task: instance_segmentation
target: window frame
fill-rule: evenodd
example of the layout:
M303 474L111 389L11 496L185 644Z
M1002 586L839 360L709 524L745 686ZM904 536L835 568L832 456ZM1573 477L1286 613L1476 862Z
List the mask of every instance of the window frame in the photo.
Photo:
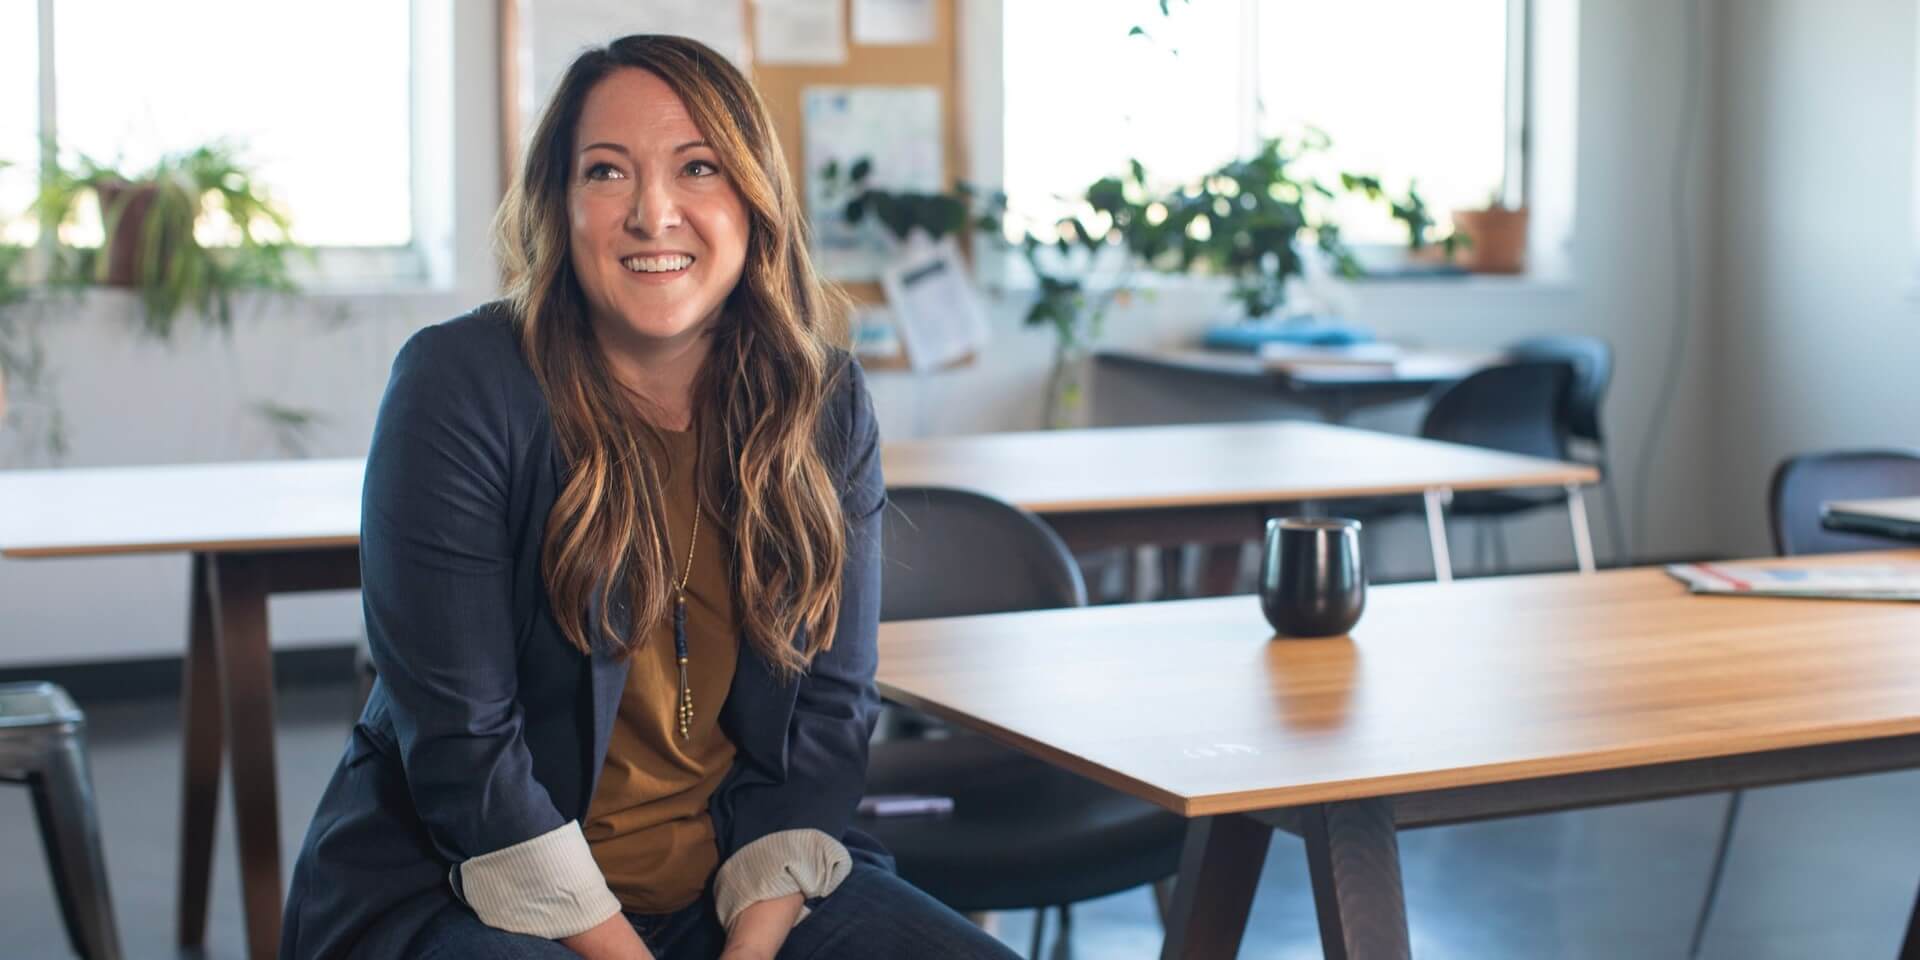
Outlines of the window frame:
M454 40L445 26L445 12L432 9L448 0L404 0L408 4L409 38L408 88L409 168L408 172L409 240L401 245L324 245L307 247L313 254L311 261L296 257L288 265L294 279L306 292L329 293L424 289L440 286L421 238L438 226L440 211L422 196L424 156L447 154L446 148L423 142L421 119L426 110L440 105L423 103L423 66L447 62ZM36 134L42 146L39 161L41 171L57 161L58 127L58 90L55 40L59 26L54 0L37 0L36 30L38 35L38 110ZM42 261L51 260L54 243L54 227L41 223L38 250Z

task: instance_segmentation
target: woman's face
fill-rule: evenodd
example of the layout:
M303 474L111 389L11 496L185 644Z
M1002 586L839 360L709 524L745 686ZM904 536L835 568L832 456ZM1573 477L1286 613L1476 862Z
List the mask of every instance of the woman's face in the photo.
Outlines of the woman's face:
M570 257L597 332L616 341L689 342L708 329L741 276L749 233L746 206L680 98L657 74L627 67L610 74L588 92L576 131L569 192Z

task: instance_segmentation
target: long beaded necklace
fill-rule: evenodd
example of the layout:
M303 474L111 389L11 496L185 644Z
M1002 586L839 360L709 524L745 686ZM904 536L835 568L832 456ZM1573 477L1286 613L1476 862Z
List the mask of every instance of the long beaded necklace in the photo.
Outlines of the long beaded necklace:
M678 672L678 731L683 740L689 738L691 725L694 714L693 696L689 681L689 652L686 631L686 591L691 575L698 536L700 517L699 497L696 489L692 527L686 564L677 583L673 619L675 648Z

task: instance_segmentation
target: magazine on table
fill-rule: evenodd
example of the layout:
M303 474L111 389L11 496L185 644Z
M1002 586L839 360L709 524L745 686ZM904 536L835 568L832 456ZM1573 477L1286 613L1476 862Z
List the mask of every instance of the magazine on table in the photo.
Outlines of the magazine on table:
M1698 594L1847 599L1920 601L1920 563L1823 564L1818 566L1799 566L1728 562L1667 565L1666 571Z

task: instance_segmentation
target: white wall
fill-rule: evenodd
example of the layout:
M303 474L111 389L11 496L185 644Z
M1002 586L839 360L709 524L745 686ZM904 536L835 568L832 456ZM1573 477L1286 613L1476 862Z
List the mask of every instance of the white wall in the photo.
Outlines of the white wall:
M1732 554L1769 551L1764 500L1767 478L1776 461L1794 452L1850 445L1920 445L1920 407L1913 388L1920 365L1920 299L1915 270L1916 17L1914 0L1725 0L1725 69L1719 137L1725 163L1717 180L1721 218L1715 274L1717 381L1713 450L1717 545Z
M1617 381L1607 413L1619 476L1632 477L1674 324L1704 316L1703 296L1679 314L1669 182L1684 72L1708 66L1684 48L1684 8L1666 0L1541 0L1541 5L1578 17L1576 143L1565 143L1575 216L1566 276L1546 282L1392 283L1354 288L1355 317L1392 336L1461 347L1494 347L1521 336L1558 329L1609 337L1619 351ZM331 317L334 301L325 298L277 310L271 323L242 326L224 359L187 362L188 352L131 343L113 331L132 307L110 295L97 295L49 334L64 362L60 398L75 423L73 465L227 459L274 455L269 442L232 418L240 400L268 389L278 401L321 406L332 418L316 436L314 455L361 455L391 353L413 328L451 315L493 295L483 227L497 189L489 18L460 15L461 49L487 52L455 59L458 283L443 294L355 297L350 324L319 336L295 335ZM0 561L0 665L178 654L185 631L185 563L175 557L96 561ZM871 380L884 434L897 437L1038 427L1050 334L1018 327L1020 303L1008 301L992 309L996 336L985 356L971 368L926 378L879 372ZM1703 349L1689 355L1654 466L1643 555L1697 554L1714 547L1709 476L1715 440L1706 427L1711 369ZM1186 339L1222 310L1218 290L1183 281L1109 322L1109 343L1153 344ZM276 646L338 642L357 632L358 608L349 595L276 599L272 626ZM1563 519L1549 516L1518 532L1516 563L1571 562ZM1400 569L1418 569L1425 552L1416 530L1387 557ZM1682 201L1692 224L1708 220L1712 192L1697 190ZM1365 423L1405 428L1413 413L1403 409ZM190 416L204 418L189 432L179 422Z

